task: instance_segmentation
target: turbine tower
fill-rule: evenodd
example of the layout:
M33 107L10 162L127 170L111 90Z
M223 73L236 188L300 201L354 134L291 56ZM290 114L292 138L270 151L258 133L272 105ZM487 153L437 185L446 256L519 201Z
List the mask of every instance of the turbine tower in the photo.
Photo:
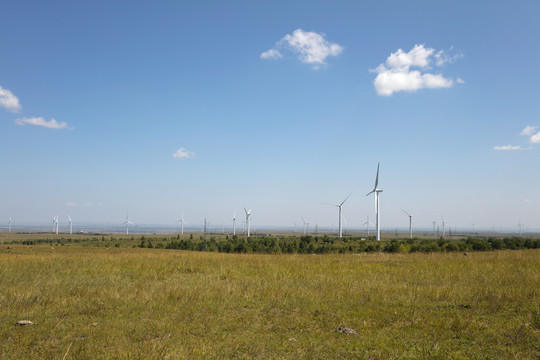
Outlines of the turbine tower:
M233 236L237 235L236 234L236 226L235 228L236 220L236 211L235 209L232 220L233 222Z
M442 226L442 236L444 239L445 235L445 221L443 217L442 216L441 214Z
M383 190L378 188L378 184L379 172L380 163L378 163L376 178L374 189L365 196L367 196L373 193L375 194L375 199L376 221L376 240L380 242L380 222L379 201L379 193L384 191Z
M366 222L362 224L363 225L361 226L366 225L367 236L369 236L369 227L370 223L372 225L374 224L370 222L369 219L369 213L367 216L367 220Z
M69 232L71 236L72 234L72 220L70 216L71 215L68 215L69 223Z
M129 233L129 227L130 223L132 225L136 225L133 222L129 221L128 216L128 214L126 214L126 218L125 222L121 223L125 225L126 225L126 235L130 234Z
M519 227L519 236L522 237L522 229L523 223L522 225L521 220L518 221L520 222L516 225Z
M412 239L412 219L413 215L410 214L406 211L402 209L403 212L408 215L409 219L409 239Z
M247 233L247 237L251 236L250 235L250 224L251 210L252 209L248 210L245 208L244 208L246 216L246 221Z
M184 233L184 223L188 224L186 223L188 222L185 222L183 215L183 210L181 210L181 219L176 222L176 223L181 222L181 235L185 234Z
M303 235L306 235L306 225L307 223L303 217L302 216L303 226Z
M58 216L56 216L52 218L53 226L53 233L59 234L58 233L58 227L59 221Z
M12 222L12 220L10 216L9 218L9 232L11 232Z
M352 193L352 192L339 204L334 204L324 203L327 205L334 206L338 207L339 211L339 238L342 238L342 224L343 220L342 211L342 207L343 205L350 196Z

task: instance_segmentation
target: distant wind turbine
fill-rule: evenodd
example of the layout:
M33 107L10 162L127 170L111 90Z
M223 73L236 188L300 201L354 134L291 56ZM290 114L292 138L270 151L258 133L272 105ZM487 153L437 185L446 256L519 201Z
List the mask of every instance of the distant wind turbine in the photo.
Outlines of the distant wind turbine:
M523 224L522 225L521 220L518 221L520 222L516 225L519 227L519 235L521 238L522 234L522 230Z
M376 179L374 189L365 196L367 196L373 193L375 194L375 199L376 221L376 240L380 242L380 222L379 201L379 193L384 191L383 190L378 188L378 184L379 172L380 163L378 163Z
M185 234L184 233L184 223L188 224L186 223L188 222L185 222L183 214L183 209L181 212L181 219L176 222L176 223L181 222L181 235Z
M339 238L342 238L342 221L343 223L342 207L343 205L350 196L351 196L352 192L339 204L334 204L324 203L327 205L334 206L338 207L339 211Z
M303 225L303 235L306 235L306 224L307 224L306 220L302 217Z
M59 231L58 228L59 224L59 220L58 216L56 216L52 219L53 223L53 233L54 231L57 235Z
M441 214L442 226L442 236L444 239L445 235L445 224L446 224L444 219Z
M362 224L363 225L361 226L366 225L367 236L369 236L369 225L375 225L369 221L369 213L367 216L367 220L366 222Z
M71 215L68 215L69 223L69 232L71 236L72 234L72 220L70 216Z
M409 219L409 239L412 239L412 217L415 216L408 213L408 212L402 209L403 212L408 215Z
M126 214L126 219L122 224L126 225L126 235L130 234L129 233L129 226L130 224L132 225L136 225L128 219L128 214Z
M244 208L246 216L246 221L247 233L247 237L251 236L250 235L250 224L251 210L252 209L248 210L245 208Z
M9 218L9 232L11 232L12 223L12 219L10 216Z
M236 211L235 209L232 220L233 224L233 236L236 235L236 226L235 228L236 220Z

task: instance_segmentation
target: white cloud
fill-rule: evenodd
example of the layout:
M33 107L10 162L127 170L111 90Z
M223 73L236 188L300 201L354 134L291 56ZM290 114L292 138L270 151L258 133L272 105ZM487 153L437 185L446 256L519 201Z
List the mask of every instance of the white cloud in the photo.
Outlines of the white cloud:
M66 202L65 205L69 207L73 207L77 206L77 204L73 202Z
M464 55L448 55L442 50L438 52L431 48L425 48L424 45L415 45L408 53L400 49L390 55L385 62L372 71L378 73L374 81L374 86L378 95L389 96L395 92L404 91L413 92L423 88L451 88L454 84L453 80L446 78L440 74L434 74L427 72L422 73L420 70L425 70L430 69L433 59L438 67L446 63L454 62L458 58ZM463 83L463 79L458 79L458 83ZM413 70L412 67L419 68Z
M194 158L195 156L196 155L192 152L187 150L183 147L182 147L176 151L173 155L173 158L179 159L188 158Z
M538 128L538 126L531 126L527 125L522 131L520 134L525 136L529 136L529 143L540 143L540 132L535 133L535 132Z
M464 84L465 82L466 81L460 78L458 78L457 77L456 82L460 84Z
M533 134L538 127L539 126L530 126L528 125L522 130L521 135L529 136L533 135Z
M6 89L5 89L0 86L0 107L3 107L10 111L14 112L18 112L22 108L17 97L10 91Z
M300 29L295 29L292 34L288 34L278 41L274 47L262 53L260 57L264 59L273 58L281 58L282 54L279 50L287 50L298 56L301 62L313 65L316 70L321 65L326 64L327 57L339 55L343 50L342 46L336 43L331 43L325 39L325 35L314 32L307 32Z
M430 60L429 59L435 50L431 48L426 48L422 45L416 45L406 54L402 49L398 49L395 53L393 53L387 58L386 63L388 67L393 68L408 68L412 66L423 68L428 67Z
M261 53L260 57L263 59L270 59L268 58L274 59L281 58L282 56L282 55L278 50L274 49L270 49L266 51L262 53Z
M510 145L506 145L504 146L494 146L494 150L512 151L515 150L521 150L523 149L519 146Z
M535 144L540 143L540 132L539 132L535 134L530 137L529 140L530 143L534 143Z
M441 50L434 55L435 61L437 66L441 66L447 63L454 63L459 59L464 57L463 53L460 52L456 53L449 54ZM450 47L449 51L453 51L453 47Z
M16 119L15 122L18 125L24 125L28 124L29 125L40 126L52 129L74 129L70 127L69 127L67 123L63 122L58 122L54 119L47 121L44 118L40 117L34 117L30 118L26 118Z

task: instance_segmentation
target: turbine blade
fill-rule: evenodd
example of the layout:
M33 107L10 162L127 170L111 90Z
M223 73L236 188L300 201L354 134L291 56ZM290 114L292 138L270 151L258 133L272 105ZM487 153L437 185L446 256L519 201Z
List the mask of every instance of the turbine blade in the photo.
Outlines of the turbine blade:
M379 169L380 163L378 163L377 172L375 184L375 189L377 189L378 183L379 173Z
M368 196L376 191L374 190L376 189L373 190L370 192L365 195Z
M326 205L339 207L341 205L336 204L326 203L320 203Z
M351 191L351 193L341 202L340 206L344 204L349 197L351 196L354 191L355 190Z

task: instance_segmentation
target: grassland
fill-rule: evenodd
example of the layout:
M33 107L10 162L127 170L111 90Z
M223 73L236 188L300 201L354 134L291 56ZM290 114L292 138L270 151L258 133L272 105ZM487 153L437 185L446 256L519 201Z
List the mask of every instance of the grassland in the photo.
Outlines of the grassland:
M0 359L194 359L203 358L288 359L292 358L439 359L531 359L540 358L540 250L525 250L458 253L287 255L236 254L114 247L44 246L1 245L0 253ZM341 326L357 329L358 335L346 335L333 331ZM17 326L16 322L23 319L32 320L37 325Z

